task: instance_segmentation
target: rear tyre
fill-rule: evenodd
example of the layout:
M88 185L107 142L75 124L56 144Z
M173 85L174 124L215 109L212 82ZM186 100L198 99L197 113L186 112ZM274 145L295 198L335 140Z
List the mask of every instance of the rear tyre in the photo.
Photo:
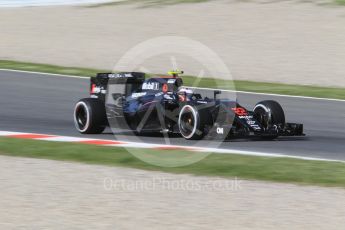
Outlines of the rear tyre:
M199 140L203 138L205 134L205 131L204 133L206 123L205 120L205 111L199 110L194 106L190 105L184 105L179 113L178 124L180 134L186 139L189 140Z
M271 100L265 100L267 101L262 101L256 104L256 105L253 111L254 111L256 119L259 121L266 130L272 129L276 127L283 127L285 124L285 114L283 109L279 103L275 101ZM271 138L273 139L275 138L279 135L277 134L266 138Z
M99 134L103 132L106 127L107 121L106 113L104 104L101 100L94 98L86 98L81 100L75 105L74 114L74 123L76 128L80 133L85 134Z

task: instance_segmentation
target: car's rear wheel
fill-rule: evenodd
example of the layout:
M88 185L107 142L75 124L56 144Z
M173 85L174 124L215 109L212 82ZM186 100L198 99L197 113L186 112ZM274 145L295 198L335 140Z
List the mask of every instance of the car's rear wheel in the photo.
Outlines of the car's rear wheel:
M74 111L74 123L76 128L80 133L85 134L99 134L103 132L106 127L107 121L105 108L104 104L101 100L94 98L86 98L80 100L76 105Z
M275 101L271 100L265 100L267 101L262 101L256 104L256 105L253 111L254 111L256 119L257 119L266 130L274 129L276 127L283 127L285 124L285 114L283 109L279 103ZM272 135L272 138L278 137L278 133L277 135Z
M178 123L178 125L180 133L185 139L190 140L198 140L202 139L205 133L204 134L205 123L203 118L203 114L194 106L190 105L186 105L184 106L183 106L179 114Z

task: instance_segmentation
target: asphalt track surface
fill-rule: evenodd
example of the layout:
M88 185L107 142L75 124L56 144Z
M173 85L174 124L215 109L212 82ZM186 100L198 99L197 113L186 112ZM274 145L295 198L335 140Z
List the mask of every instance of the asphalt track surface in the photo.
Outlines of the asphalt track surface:
M73 111L75 103L81 98L88 97L89 79L77 78L7 71L0 71L0 131L7 131L28 132L105 139L116 139L109 129L102 135L81 135L75 130L73 122ZM224 142L218 147L222 148L270 153L275 153L307 157L312 157L339 160L345 160L345 101L335 101L265 95L248 94L238 93L238 102L251 109L257 102L263 100L276 100L281 103L285 110L288 122L299 122L305 125L306 137L281 137L274 141L252 140L235 140ZM127 141L141 141L147 143L164 143L164 139L160 136L142 136L138 137L129 135L115 137ZM207 146L208 142L187 141L180 137L170 138L170 144L185 145Z

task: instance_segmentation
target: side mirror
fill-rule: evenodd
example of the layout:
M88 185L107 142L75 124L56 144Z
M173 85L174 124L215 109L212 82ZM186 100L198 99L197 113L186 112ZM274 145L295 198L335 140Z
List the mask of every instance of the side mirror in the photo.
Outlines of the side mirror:
M219 90L215 90L214 93L214 99L216 100L217 99L217 95L221 94L222 92Z

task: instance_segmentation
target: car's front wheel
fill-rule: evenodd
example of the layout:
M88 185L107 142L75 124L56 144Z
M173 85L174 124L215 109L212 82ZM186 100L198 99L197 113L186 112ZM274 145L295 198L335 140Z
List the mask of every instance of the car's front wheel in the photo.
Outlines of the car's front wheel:
M256 104L256 105L253 111L254 111L256 119L257 119L266 130L274 129L274 128L279 126L282 127L285 125L285 114L283 109L279 103L275 101L271 100L265 100L267 101L262 101ZM268 136L267 139L273 138L277 138L278 134L276 135Z
M74 123L76 128L80 133L85 134L99 134L103 132L106 127L107 121L105 108L104 104L101 100L94 98L86 98L79 100L75 106L74 113Z

